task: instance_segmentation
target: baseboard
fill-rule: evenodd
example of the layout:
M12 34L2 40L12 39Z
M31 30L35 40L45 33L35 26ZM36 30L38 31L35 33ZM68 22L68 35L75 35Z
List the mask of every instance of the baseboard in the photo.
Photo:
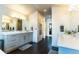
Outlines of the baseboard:
M50 36L45 36L45 38L52 37Z
M33 41L29 42L31 44L38 44L35 42L31 42Z
M58 47L52 46L52 50L58 51L60 49Z

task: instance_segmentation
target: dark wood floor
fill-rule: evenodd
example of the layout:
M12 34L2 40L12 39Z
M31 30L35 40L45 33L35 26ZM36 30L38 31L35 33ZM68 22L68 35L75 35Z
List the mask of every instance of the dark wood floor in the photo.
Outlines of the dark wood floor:
M24 51L22 51L18 49L16 49L16 50L9 53L7 54L48 54L49 50L50 52L51 46L51 39L49 38L45 39L43 39L43 40L36 44L37 43L31 43L32 45L33 46L29 48ZM57 50L56 53L57 55ZM52 52L52 54L53 54L53 53ZM54 52L54 54L55 54L55 53Z

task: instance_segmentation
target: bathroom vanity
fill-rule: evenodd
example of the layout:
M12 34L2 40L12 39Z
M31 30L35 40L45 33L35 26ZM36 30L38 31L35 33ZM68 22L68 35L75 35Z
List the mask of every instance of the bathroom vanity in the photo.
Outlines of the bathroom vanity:
M59 54L79 54L79 33L78 33L74 35L69 35L65 34L60 36L58 42L59 50Z
M3 39L4 41L4 52L7 53L12 51L25 44L29 42L31 42L33 37L31 36L33 36L33 32L31 31L28 32L24 31L12 31L8 32L0 32L0 39Z

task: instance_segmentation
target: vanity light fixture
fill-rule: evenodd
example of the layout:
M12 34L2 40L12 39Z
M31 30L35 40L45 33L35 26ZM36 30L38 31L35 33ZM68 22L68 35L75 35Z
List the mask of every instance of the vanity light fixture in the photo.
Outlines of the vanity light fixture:
M9 23L11 22L11 17L9 16L3 15L2 18L2 22Z

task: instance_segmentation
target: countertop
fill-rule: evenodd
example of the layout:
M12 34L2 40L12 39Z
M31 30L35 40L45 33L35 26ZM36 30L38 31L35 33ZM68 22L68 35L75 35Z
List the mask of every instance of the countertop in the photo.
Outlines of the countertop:
M25 33L34 32L32 31L10 31L6 32L0 32L0 35L9 35L16 34Z
M0 32L0 39L3 39L5 37L3 36L10 35L20 34L27 33L32 33L34 31L9 31L7 32Z
M61 36L60 36L58 40L58 44L56 44L60 47L64 47L73 49L78 50L79 50L79 35L74 36L70 35L63 35Z

